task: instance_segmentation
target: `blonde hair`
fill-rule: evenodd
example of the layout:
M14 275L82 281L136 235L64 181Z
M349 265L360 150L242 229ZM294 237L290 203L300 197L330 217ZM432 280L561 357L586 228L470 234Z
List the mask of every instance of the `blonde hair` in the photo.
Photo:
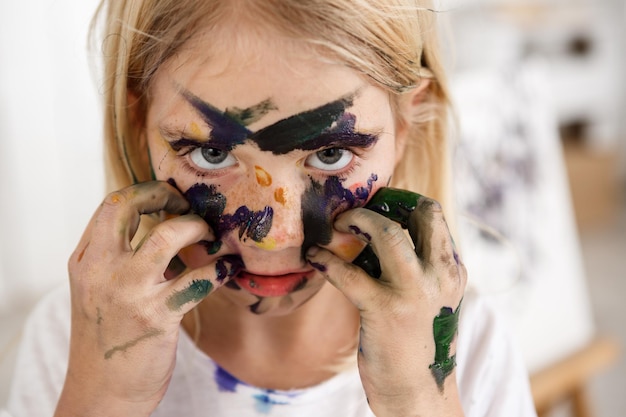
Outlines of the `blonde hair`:
M399 121L410 124L410 140L394 174L392 186L418 192L440 201L444 207L448 206L449 161L447 131L449 100L437 43L435 13L426 0L339 0L317 1L283 0L218 0L206 1L184 0L102 0L92 26L92 37L100 18L105 17L103 35L105 115L104 122L107 187L110 191L151 178L148 150L144 139L137 129L143 122L151 80L158 68L175 54L202 29L217 27L228 17L246 15L287 36L308 42L328 57L343 62L389 92L393 109L397 110L403 97L425 79L430 81L423 95L419 113L411 120ZM129 103L128 93L138 99Z

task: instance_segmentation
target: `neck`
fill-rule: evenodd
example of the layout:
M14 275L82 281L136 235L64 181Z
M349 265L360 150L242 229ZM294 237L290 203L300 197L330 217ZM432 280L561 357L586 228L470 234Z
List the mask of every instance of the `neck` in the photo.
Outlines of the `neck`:
M233 303L218 292L207 298L198 308L198 324L191 313L183 321L184 329L192 336L199 334L197 346L222 367L237 378L251 385L272 389L283 389L302 388L317 384L333 376L350 358L355 358L359 323L358 311L343 295L330 284L325 284L315 296L291 313L281 316L256 315Z

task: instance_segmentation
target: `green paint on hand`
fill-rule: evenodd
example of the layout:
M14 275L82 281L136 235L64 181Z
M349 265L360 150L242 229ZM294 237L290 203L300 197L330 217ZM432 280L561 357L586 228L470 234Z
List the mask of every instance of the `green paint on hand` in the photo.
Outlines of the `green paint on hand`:
M181 310L182 306L190 302L196 303L202 300L209 294L213 287L213 284L208 280L195 280L185 289L174 293L167 299L167 305L171 311L176 311Z
M163 331L158 329L152 329L148 330L145 334L134 339L122 345L116 346L110 349L104 354L104 358L107 360L111 359L116 352L121 352L126 353L129 349L133 347L142 341L155 337L163 333Z
M460 303L455 312L449 307L442 307L439 315L434 318L433 323L433 333L436 347L434 363L429 366L440 391L443 392L443 385L445 380L453 371L456 365L456 355L450 356L450 345L456 336L458 328L458 321L460 309Z

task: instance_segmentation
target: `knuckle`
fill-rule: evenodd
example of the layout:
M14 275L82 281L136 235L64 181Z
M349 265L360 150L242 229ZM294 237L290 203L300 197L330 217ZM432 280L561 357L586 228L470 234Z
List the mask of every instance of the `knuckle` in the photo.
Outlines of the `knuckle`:
M128 193L127 189L123 189L109 193L105 198L103 202L103 206L111 208L114 207L116 208L124 204L128 201Z
M418 208L422 211L426 211L442 213L443 211L441 204L436 200L426 197L421 197L418 203Z
M350 286L354 283L358 282L362 277L362 273L359 268L355 266L350 264L346 264L346 268L342 275L342 280L345 286Z
M176 239L177 233L174 227L166 223L163 223L158 225L150 231L149 235L143 247L153 248L157 250L161 250L169 248L172 242Z
M404 231L398 223L391 222L383 228L383 231L380 237L383 245L389 248L395 248L403 244L407 241L407 238Z

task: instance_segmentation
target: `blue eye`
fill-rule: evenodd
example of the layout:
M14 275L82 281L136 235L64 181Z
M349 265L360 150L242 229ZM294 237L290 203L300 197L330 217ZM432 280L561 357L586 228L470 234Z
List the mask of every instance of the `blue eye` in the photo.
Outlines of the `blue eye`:
M306 165L310 166L317 169L328 171L336 171L344 168L350 164L354 156L352 152L348 150L340 148L328 148L323 150L322 150L308 156L306 160Z
M200 168L208 170L215 170L229 167L235 165L237 162L235 158L227 151L220 149L214 148L198 147L189 153L191 161Z

